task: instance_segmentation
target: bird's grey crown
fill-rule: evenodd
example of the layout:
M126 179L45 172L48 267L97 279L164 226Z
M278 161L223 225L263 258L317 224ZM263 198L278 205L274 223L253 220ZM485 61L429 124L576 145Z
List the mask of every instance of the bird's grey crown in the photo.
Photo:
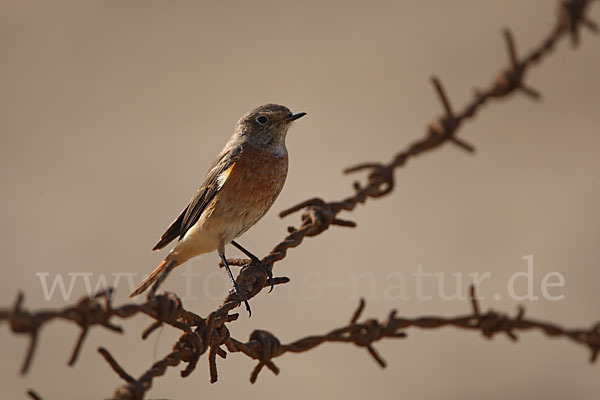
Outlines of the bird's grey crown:
M292 112L286 107L281 105L275 104L266 104L255 108L250 111L241 117L237 124L241 124L253 122L257 115L263 113L267 114L282 115L288 115Z
M259 113L263 112L284 113L291 114L291 112L287 107L280 105L271 103L269 104L262 105L250 111L249 114Z

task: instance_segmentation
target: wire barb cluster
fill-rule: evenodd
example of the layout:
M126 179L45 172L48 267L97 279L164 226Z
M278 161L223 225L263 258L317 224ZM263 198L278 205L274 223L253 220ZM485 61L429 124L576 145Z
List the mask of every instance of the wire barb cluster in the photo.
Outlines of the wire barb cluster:
M383 338L404 338L406 329L412 327L432 329L448 326L480 331L487 339L504 332L511 340L517 340L516 331L538 329L548 336L565 337L587 347L591 352L591 362L596 361L600 348L600 322L589 329L567 329L554 324L525 318L522 307L514 317L491 311L482 314L473 288L471 288L472 314L450 318L442 317L399 318L393 310L385 321L371 319L358 323L366 304L363 299L347 325L324 334L306 337L283 345L274 334L263 330L255 330L246 343L231 337L227 324L238 319L238 314L231 311L240 305L240 299L231 291L220 306L205 319L185 309L177 295L169 292L150 297L142 304L127 304L114 308L111 303L112 289L90 298L86 296L76 304L62 309L30 312L23 309L24 294L19 293L15 305L9 309L0 309L0 321L7 320L13 333L30 335L30 343L21 370L24 375L31 365L40 329L46 322L56 319L71 321L80 326L81 332L68 361L68 365L74 365L90 328L99 325L113 332L122 333L122 328L111 321L115 318L128 318L141 313L155 320L142 334L143 340L165 323L183 332L171 352L155 363L137 379L126 372L106 349L101 347L98 351L112 368L125 382L113 395L114 399L142 399L151 387L154 379L165 374L167 369L183 363L188 364L181 372L182 377L190 376L201 357L207 351L211 383L218 380L216 357L226 358L224 347L231 353L242 353L258 362L251 374L250 381L254 383L264 367L278 375L279 369L272 360L288 352L303 352L327 342L348 342L364 348L382 368L387 364L372 345ZM448 142L471 154L476 148L456 134L466 120L473 118L482 106L492 99L505 98L517 91L535 99L540 98L540 93L526 84L524 79L531 66L542 61L554 48L561 38L570 35L573 46L579 45L581 26L598 33L598 25L589 19L586 13L593 0L567 0L559 2L557 23L541 44L521 58L518 56L512 32L504 29L504 36L508 52L509 66L501 72L488 88L476 91L473 99L459 111L455 111L439 79L433 76L432 82L445 113L429 124L424 137L412 143L387 163L374 162L361 164L345 169L345 173L368 171L367 183L354 182L355 193L339 201L327 202L319 198L310 199L279 213L283 217L302 210L300 227L288 227L288 235L258 264L242 259L228 260L233 265L243 266L236 281L249 299L257 295L268 283L268 271L272 271L274 264L285 258L289 249L299 246L305 238L319 235L331 226L356 227L355 222L339 218L341 211L350 211L370 198L382 197L394 191L394 169L404 166L408 159L439 147ZM282 284L289 282L287 277L275 277L274 284ZM31 389L28 394L31 398L42 399Z

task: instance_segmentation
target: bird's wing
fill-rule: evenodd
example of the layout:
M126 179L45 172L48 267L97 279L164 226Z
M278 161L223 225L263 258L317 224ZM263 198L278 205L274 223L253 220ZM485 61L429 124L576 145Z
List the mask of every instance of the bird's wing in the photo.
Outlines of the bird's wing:
M203 183L186 208L181 213L171 224L163 234L153 250L157 250L163 248L176 238L181 239L186 233L198 220L207 206L214 198L225 182L229 173L238 159L243 149L242 145L238 145L223 152L215 161L209 171Z

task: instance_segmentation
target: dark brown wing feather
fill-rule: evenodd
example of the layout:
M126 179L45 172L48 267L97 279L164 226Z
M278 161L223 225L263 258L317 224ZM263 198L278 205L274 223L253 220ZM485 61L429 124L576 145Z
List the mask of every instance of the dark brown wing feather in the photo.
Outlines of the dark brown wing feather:
M153 251L161 249L168 245L172 241L180 235L181 223L186 212L187 212L188 206L183 211L171 224L163 234L161 237L159 242L154 246Z
M191 200L187 207L181 213L171 224L163 234L158 243L154 246L153 250L158 250L163 248L176 238L180 240L191 227L197 222L205 208L213 199L219 190L218 179L219 175L227 170L238 160L243 148L240 144L222 153L213 164L197 193Z

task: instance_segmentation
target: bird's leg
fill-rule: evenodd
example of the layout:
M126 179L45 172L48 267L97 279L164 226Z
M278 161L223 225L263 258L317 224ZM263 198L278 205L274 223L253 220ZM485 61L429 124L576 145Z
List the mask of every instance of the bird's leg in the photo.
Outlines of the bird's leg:
M234 278L229 265L225 256L224 252L219 252L219 255L223 263L231 281L232 281L233 287L235 292L238 296L244 303L247 310L249 314L249 317L251 317L251 310L248 302L246 297L237 284L236 280Z
M269 282L271 286L270 287L269 294L273 290L274 284L274 280L272 272L267 266L260 261L260 259L247 250L238 243L235 240L230 243L242 252L251 259L251 261L264 270L268 277Z
M253 255L250 251L247 250L238 243L235 241L233 241L230 243L242 252L248 257L250 258L252 262L259 264L260 264L260 260L257 256Z

